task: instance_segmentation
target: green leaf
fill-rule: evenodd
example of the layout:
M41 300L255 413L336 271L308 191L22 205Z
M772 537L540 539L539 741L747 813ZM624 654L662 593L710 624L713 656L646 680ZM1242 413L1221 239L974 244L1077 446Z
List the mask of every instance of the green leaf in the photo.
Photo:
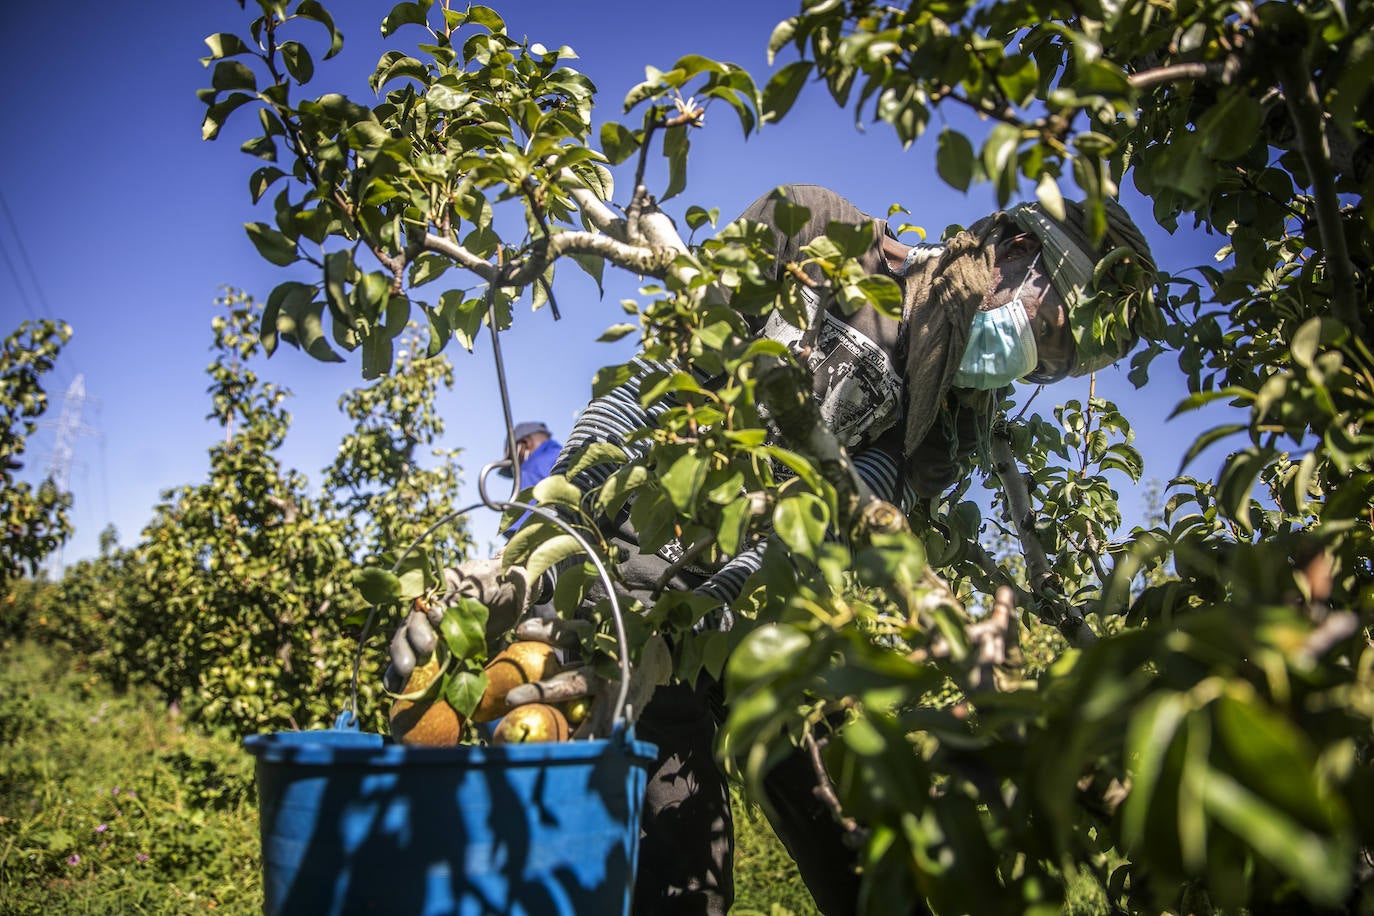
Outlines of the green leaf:
M609 442L598 442L591 443L579 450L564 476L574 478L587 469L603 463L622 465L626 463L629 459L628 455L622 447Z
M325 304L321 302L314 302L303 308L297 318L292 333L302 348L314 358L323 362L342 362L343 360L329 345L325 337L322 319L322 315Z
M468 6L466 17L469 22L483 27L494 34L504 34L506 30L506 24L500 15L490 7L480 5Z
M616 514L633 492L653 479L648 469L641 465L630 465L621 468L611 475L598 492L596 507L610 518Z
M1317 317L1308 320L1293 333L1291 348L1294 361L1301 367L1311 369L1316 363L1318 354L1324 349L1340 341L1345 335L1343 326L1333 320Z
M297 41L285 41L279 48L284 63L289 74L301 85L307 84L314 74L314 66L313 61L306 48Z
M705 459L693 452L689 452L676 460L660 478L665 491L675 508L681 513L691 514L701 488L705 481L709 466Z
M618 164L624 161L637 151L642 142L641 135L616 122L606 122L601 126L600 137L602 151L611 164Z
M668 183L662 194L661 200L670 199L685 189L687 160L690 143L686 126L678 126L667 129L664 133L663 144L663 155L667 159L669 178Z
M816 548L824 539L830 520L830 513L824 501L814 493L801 492L780 500L774 509L773 520L776 533L788 547L802 556L813 556Z
M1305 734L1286 718L1260 705L1256 697L1227 695L1219 698L1213 706L1217 733L1238 778L1291 817L1314 829L1329 830L1345 825L1319 781L1316 756Z
M453 656L461 661L486 655L486 628L490 612L485 605L473 598L461 597L457 603L445 609L440 625L440 632Z
M796 61L785 66L772 75L763 91L763 109L765 121L779 121L790 111L812 71L814 64L810 61Z
M620 323L611 326L603 332L597 339L598 342L615 342L638 330L638 326L634 324L624 323Z
M903 308L901 287L891 278L880 274L870 274L862 278L854 285L864 299L881 314L896 320L901 318Z
M255 170L250 178L250 193L254 204L258 203L273 183L284 177L286 173L274 166L264 166Z
M216 64L212 77L212 87L218 91L242 90L255 93L257 89L256 77L251 69L242 62L230 60L223 60Z
M1306 896L1317 904L1334 906L1343 899L1350 883L1349 869L1333 867L1333 863L1348 861L1354 845L1345 834L1327 838L1305 829L1266 803L1227 774L1213 770L1203 782L1203 802L1208 813L1297 884Z
M575 510L581 507L582 492L564 474L554 474L546 477L535 485L532 491L535 501L542 505L560 506Z
M1015 189L1017 182L1017 156L1020 140L1020 130L1010 125L998 122L990 131L982 149L981 159L985 172L996 188L999 206L1005 206Z
M773 212L774 226L786 236L790 238L795 237L804 229L811 217L810 209L802 205L793 203L785 199L778 198L774 203Z
M326 254L324 271L326 300L331 312L339 322L347 326L351 326L355 317L352 311L346 290L346 283L353 269L352 254L347 250L339 250Z
M489 682L489 677L485 672L465 670L452 671L444 683L444 699L457 713L465 718L470 717L486 692Z
M962 191L967 191L974 175L977 161L972 144L965 135L946 127L939 135L937 146L937 172L946 183Z
M423 26L427 24L427 19L425 10L420 3L412 2L402 2L397 4L386 17L382 23L381 30L383 37L390 36L403 26L409 24L414 24Z
M1037 199L1048 214L1058 220L1064 220L1066 215L1063 197L1057 179L1051 174L1046 172L1040 178L1037 184Z
M203 40L212 54L207 60L215 60L249 53L250 49L237 35L230 33L214 33Z
M288 266L299 260L296 245L280 232L261 222L245 223L245 230L259 253L264 259L278 266Z
M296 15L318 22L326 27L330 34L330 47L323 59L327 60L335 56L343 49L343 35L337 28L332 17L322 5L316 0L302 0L296 10Z
M399 602L402 590L400 579L390 571L379 567L362 567L354 570L352 576L353 584L367 603L374 606Z
M1217 482L1217 507L1246 532L1251 532L1250 508L1252 501L1252 492L1256 479L1275 454L1272 450L1251 447L1235 453L1227 458Z
M719 208L713 208L708 210L697 205L690 205L685 214L685 219L690 229L694 230L708 224L714 226L719 215Z
M765 624L750 632L738 645L726 665L726 682L729 695L734 696L753 684L764 683L778 675L794 669L796 663L811 645L810 638L801 630L791 624Z
M421 253L411 265L410 281L411 287L424 285L438 278L452 265L452 261L445 257L430 253Z
M584 554L582 547L571 534L559 534L536 547L525 566L531 582L535 580L558 564Z
M1250 96L1247 90L1237 87L1232 87L1198 118L1197 131L1204 151L1214 159L1225 161L1242 158L1262 137L1263 112L1258 101Z
M278 285L272 290L264 307L259 333L259 337L268 356L275 351L279 333L282 328L282 312L289 302L295 302L298 308L308 304L313 297L314 289L309 285L295 281L288 281ZM289 324L294 327L294 319Z
M1127 758L1134 761L1131 789L1122 809L1122 837L1128 849L1140 848L1146 840L1146 826L1153 806L1162 805L1164 810L1173 810L1174 804L1172 799L1159 799L1156 794L1170 748L1187 714L1188 704L1186 695L1165 692L1154 695L1143 702L1132 717L1127 736Z
M1205 449L1216 442L1248 429L1250 425L1243 423L1235 423L1215 427L1201 434L1190 446L1185 453L1180 464L1177 474L1182 474L1183 470Z
M721 551L729 557L737 554L743 542L749 519L750 503L748 499L738 498L722 507L720 524L717 536L717 543Z
M202 123L202 140L214 140L230 114L238 108L252 101L254 96L241 92L236 92L209 106Z
M602 201L610 201L614 195L614 185L612 172L603 165L597 162L580 162L572 165L571 170L586 188L590 190Z

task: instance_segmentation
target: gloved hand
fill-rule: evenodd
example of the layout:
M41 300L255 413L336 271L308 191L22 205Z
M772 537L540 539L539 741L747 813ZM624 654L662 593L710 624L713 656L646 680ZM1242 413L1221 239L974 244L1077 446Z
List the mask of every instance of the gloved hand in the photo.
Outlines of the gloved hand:
M498 637L510 630L531 605L544 599L541 587L532 588L524 568L515 565L503 570L501 558L495 557L468 561L443 570L444 587L437 595L427 599L417 599L410 612L394 634L389 647L389 664L383 678L384 687L393 693L401 693L417 663L425 663L434 652L439 638L437 630L447 609L463 597L481 601L489 610L486 633L489 645Z
M610 735L615 724L616 702L621 686L619 678L610 679L598 675L592 665L567 669L544 680L514 687L506 694L506 703L513 707L529 703L561 703L584 697L591 699L591 711L586 721L577 726L573 738L604 738ZM637 661L631 668L630 683L626 698L626 717L633 721L648 703L656 686L668 683L672 668L671 652L662 636L653 636L642 647ZM516 639L539 641L565 649L578 646L589 625L586 621L567 621L559 619L531 619L521 622L515 629Z

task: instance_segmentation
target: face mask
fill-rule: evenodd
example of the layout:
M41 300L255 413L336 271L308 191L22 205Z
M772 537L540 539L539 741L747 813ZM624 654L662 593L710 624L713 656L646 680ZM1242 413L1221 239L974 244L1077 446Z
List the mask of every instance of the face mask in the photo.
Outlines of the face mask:
M1039 256L1038 252L1011 302L999 308L976 313L971 327L969 341L953 380L955 386L989 391L1004 386L1034 370L1038 361L1038 349L1022 295Z

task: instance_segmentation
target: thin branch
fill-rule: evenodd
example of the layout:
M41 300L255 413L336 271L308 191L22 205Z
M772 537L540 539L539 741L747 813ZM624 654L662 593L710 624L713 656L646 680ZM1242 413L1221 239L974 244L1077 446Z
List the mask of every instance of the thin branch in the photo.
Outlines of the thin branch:
M992 444L995 469L1001 481L1009 512L1027 562L1027 576L1033 595L1051 611L1051 621L1073 645L1083 646L1096 641L1096 636L1087 625L1080 609L1065 600L1046 553L1035 533L1035 518L1028 491L1005 435L995 433Z
M822 760L820 743L809 733L802 737L802 745L816 777L816 785L812 791L830 812L835 821L843 830L847 838L852 837L857 838L862 830L856 819L845 815Z
M1032 597L1030 593L1019 587L997 563L992 554L977 541L971 541L972 559L986 575L1001 585L1012 589L1015 603L1021 605L1029 605Z
M1239 56L1230 55L1220 61L1210 62L1191 62L1172 64L1143 71L1130 75L1127 80L1134 89L1142 90L1169 83L1196 81L1218 82L1224 85L1230 84L1239 72L1241 64Z
M1314 82L1310 76L1310 64L1306 51L1284 61L1280 69L1280 82L1288 109L1296 129L1296 141L1311 183L1327 268L1330 275L1333 313L1346 324L1357 338L1363 336L1363 324L1356 299L1356 280L1342 225L1323 107Z

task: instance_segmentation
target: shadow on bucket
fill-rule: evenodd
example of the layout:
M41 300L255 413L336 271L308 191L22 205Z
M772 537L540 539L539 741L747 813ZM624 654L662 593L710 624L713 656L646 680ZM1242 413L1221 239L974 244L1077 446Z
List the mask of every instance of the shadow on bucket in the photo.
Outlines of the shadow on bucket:
M541 916L627 914L638 850L638 834L646 774L657 749L623 730L608 740L481 747L412 748L390 743L373 734L338 729L253 736L244 741L256 763L267 915L376 913Z

